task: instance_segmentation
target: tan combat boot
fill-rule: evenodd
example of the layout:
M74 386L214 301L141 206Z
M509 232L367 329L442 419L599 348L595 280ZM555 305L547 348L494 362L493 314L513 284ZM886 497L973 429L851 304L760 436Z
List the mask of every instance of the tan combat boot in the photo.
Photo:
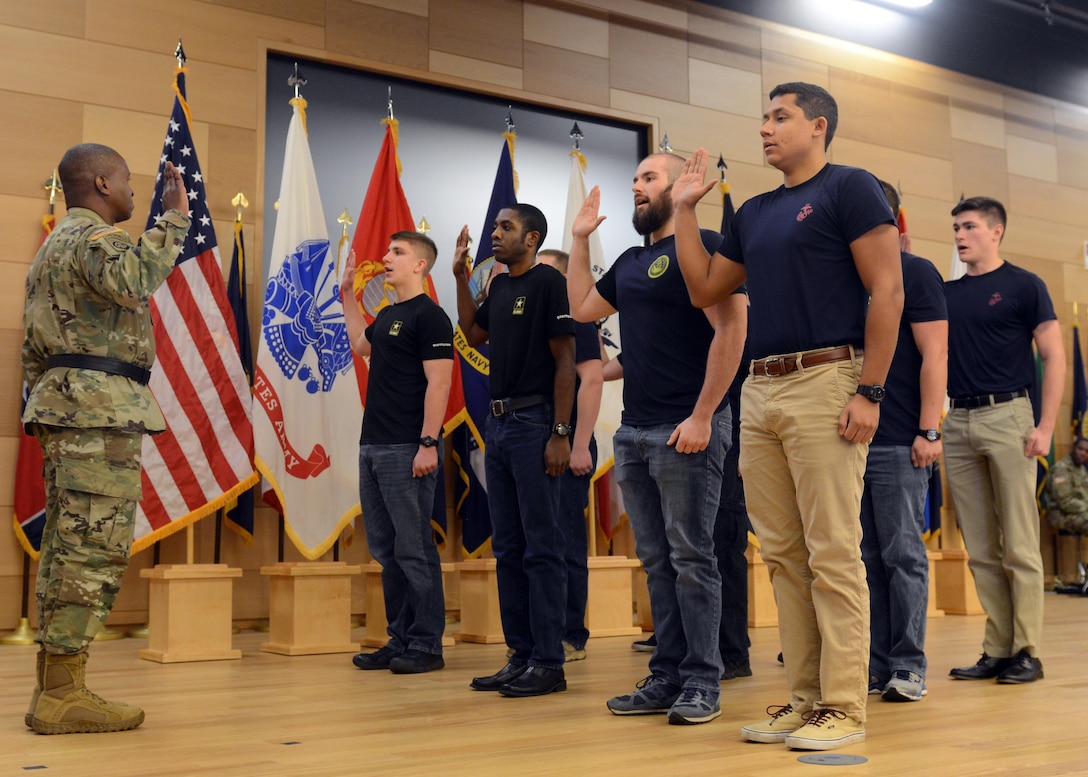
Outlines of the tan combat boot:
M72 655L45 655L42 688L31 722L31 729L40 734L97 733L129 730L138 727L144 720L143 710L122 703L106 701L87 689L84 683L87 654L85 652Z
M24 718L25 727L31 728L34 714L41 691L43 683L43 678L45 659L45 653L44 649L39 649L36 660L36 679L35 686L29 708Z

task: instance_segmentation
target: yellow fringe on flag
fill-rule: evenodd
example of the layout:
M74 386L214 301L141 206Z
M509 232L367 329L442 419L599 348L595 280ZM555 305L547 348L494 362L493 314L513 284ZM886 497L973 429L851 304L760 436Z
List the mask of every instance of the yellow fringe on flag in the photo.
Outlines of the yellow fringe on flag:
M516 132L512 131L503 132L503 137L506 139L509 149L513 171L513 180L515 195L519 188L519 180L514 161L516 136Z
M382 119L381 123L390 127L392 135L394 147L397 173L399 178L402 173L402 164L399 155L399 120L389 117Z
M298 106L299 111L304 130L308 135L306 112L307 102L302 96L290 99L289 103L294 106ZM188 116L188 110L183 100L182 104Z

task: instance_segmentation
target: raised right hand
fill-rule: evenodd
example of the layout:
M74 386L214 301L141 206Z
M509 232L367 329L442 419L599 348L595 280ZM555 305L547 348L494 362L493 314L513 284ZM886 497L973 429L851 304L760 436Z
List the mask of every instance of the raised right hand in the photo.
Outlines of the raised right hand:
M189 216L189 203L183 179L181 173L171 162L167 161L163 171L163 188L161 200L161 204L164 212L171 209L177 210Z
M700 148L685 162L682 174L672 184L672 199L674 208L683 207L694 207L710 190L715 185L716 181L705 182L708 155L705 149Z
M354 285L357 267L356 255L354 250L350 250L346 259L343 273L340 284L341 293L345 299L354 297Z
M607 217L599 216L600 196L599 186L594 186L589 193L583 205L576 216L572 226L572 237L577 238L587 238Z
M470 268L467 261L469 250L469 230L466 223L463 227L457 239L456 246L453 253L453 261L452 265L453 273L455 278L468 278L470 272Z

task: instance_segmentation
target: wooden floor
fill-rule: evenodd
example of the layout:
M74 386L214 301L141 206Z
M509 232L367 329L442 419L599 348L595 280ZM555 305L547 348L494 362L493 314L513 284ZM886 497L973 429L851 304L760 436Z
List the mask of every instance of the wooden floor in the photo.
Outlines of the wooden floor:
M503 645L458 644L446 651L446 670L416 677L355 670L348 654L292 658L257 651L266 635L245 631L234 638L244 657L237 661L160 665L136 657L145 641L129 639L94 644L89 666L92 690L143 706L148 720L137 731L106 735L38 736L25 729L22 720L32 685L35 647L0 646L0 775L219 776L305 777L323 775L743 775L832 777L836 775L1017 775L1088 775L1088 689L1087 598L1047 595L1044 658L1046 680L1025 687L949 680L948 668L977 660L984 618L948 616L929 620L929 696L919 703L891 704L870 697L868 741L840 752L869 759L857 766L811 765L797 760L806 753L740 740L739 726L762 717L765 706L786 702L784 671L777 663L777 628L751 630L753 677L723 683L721 718L704 726L668 726L664 716L615 717L604 708L607 697L629 691L646 673L647 655L630 650L630 638L591 639L587 659L567 666L569 691L541 698L513 699L469 690L470 677L496 671L505 661Z

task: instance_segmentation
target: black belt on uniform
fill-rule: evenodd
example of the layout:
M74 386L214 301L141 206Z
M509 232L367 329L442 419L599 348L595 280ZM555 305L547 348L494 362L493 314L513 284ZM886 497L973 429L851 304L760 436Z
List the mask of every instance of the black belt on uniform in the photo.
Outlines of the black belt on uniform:
M551 401L551 397L547 395L529 395L521 397L492 400L489 407L492 416L498 417L517 410Z
M132 363L112 358L83 354L57 354L48 356L45 362L45 370L61 367L92 370L127 377L142 385L148 385L152 371Z
M982 407L988 407L1013 400L1018 398L1027 397L1028 393L1026 389L1022 389L1013 392L990 394L961 398L956 398L950 399L950 407L953 409L974 409Z

